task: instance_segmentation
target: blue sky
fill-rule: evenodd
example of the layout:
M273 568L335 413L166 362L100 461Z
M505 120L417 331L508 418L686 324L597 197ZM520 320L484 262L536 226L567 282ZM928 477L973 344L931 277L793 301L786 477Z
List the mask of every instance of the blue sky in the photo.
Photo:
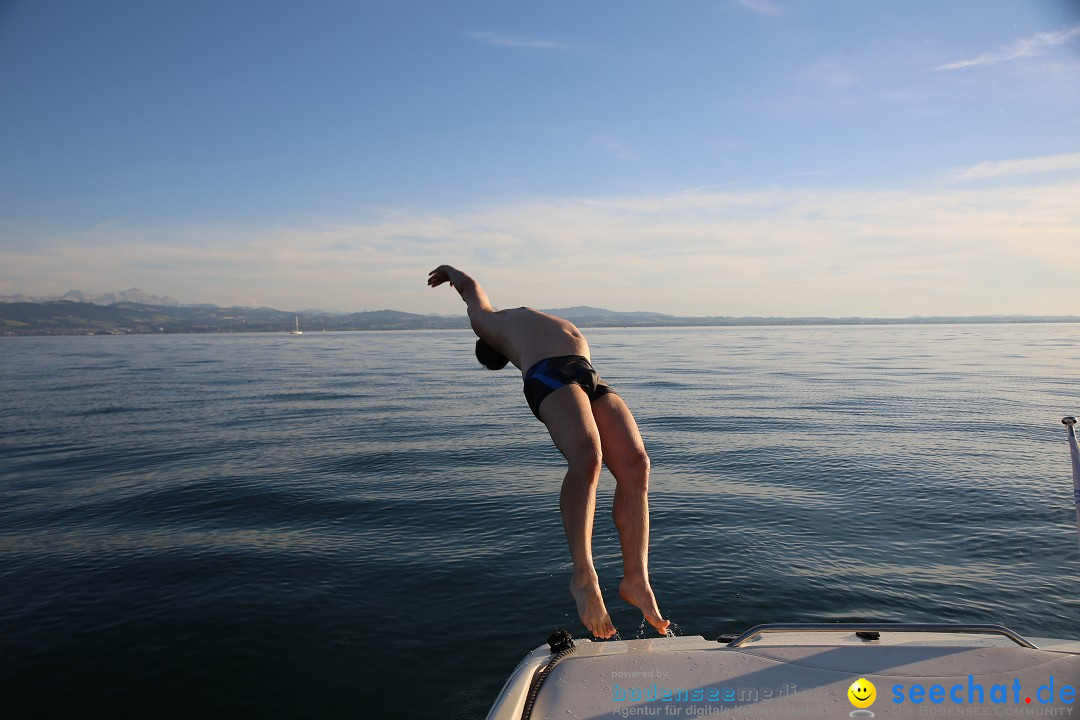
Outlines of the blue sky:
M1065 1L762 0L570 2L263 2L4 0L0 16L0 294L115 290L136 286L188 302L453 313L462 309L455 295L424 286L427 269L448 261L477 276L498 306L594 306L698 315L809 315L1080 314L1070 297L1080 276L1080 3Z

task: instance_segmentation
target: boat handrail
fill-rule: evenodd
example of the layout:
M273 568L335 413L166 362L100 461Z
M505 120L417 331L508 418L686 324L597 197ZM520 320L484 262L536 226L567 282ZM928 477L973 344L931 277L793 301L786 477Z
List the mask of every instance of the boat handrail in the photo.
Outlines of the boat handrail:
M752 627L730 641L725 647L734 648L742 647L756 635L768 633L795 632L828 632L861 633L901 632L992 634L1001 635L1026 648L1039 649L1035 645L1005 626L993 624L934 623L771 623Z

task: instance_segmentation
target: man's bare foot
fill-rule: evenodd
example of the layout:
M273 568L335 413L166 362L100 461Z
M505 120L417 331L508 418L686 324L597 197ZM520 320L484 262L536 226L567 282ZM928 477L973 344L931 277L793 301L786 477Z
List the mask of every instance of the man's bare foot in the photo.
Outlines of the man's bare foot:
M616 630L606 609L596 576L594 575L579 583L576 578L570 583L570 592L575 600L580 618L585 626L598 638L608 638L616 634Z
M624 578L620 585L619 593L624 600L640 609L646 620L662 635L667 635L670 622L661 617L654 594L648 581L643 578Z

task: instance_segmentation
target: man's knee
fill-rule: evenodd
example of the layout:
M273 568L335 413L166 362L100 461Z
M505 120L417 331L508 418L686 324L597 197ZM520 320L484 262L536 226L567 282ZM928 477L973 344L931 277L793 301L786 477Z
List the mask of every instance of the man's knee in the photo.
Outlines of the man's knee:
M602 451L599 439L583 438L567 455L570 471L575 474L587 477L594 481L598 478L602 463Z
M648 484L651 468L651 461L643 446L629 451L619 459L618 472L613 471L619 483L629 489L645 492L648 488Z

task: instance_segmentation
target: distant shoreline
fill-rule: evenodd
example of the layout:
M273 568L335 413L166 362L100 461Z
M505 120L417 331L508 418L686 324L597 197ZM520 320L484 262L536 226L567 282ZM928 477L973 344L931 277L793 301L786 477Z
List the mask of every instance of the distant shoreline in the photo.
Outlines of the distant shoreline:
M190 306L166 306L124 302L107 305L66 301L0 303L0 336L199 334L247 333L287 333L297 321L306 333L351 331L438 330L469 329L467 316L426 315L387 310L354 313L293 312L267 308L222 308L210 305ZM1037 324L1080 323L1080 316L1036 316L1014 315L909 317L905 318L821 317L777 317L675 316L649 312L623 312L580 306L545 311L570 320L582 328L635 328L835 326Z

